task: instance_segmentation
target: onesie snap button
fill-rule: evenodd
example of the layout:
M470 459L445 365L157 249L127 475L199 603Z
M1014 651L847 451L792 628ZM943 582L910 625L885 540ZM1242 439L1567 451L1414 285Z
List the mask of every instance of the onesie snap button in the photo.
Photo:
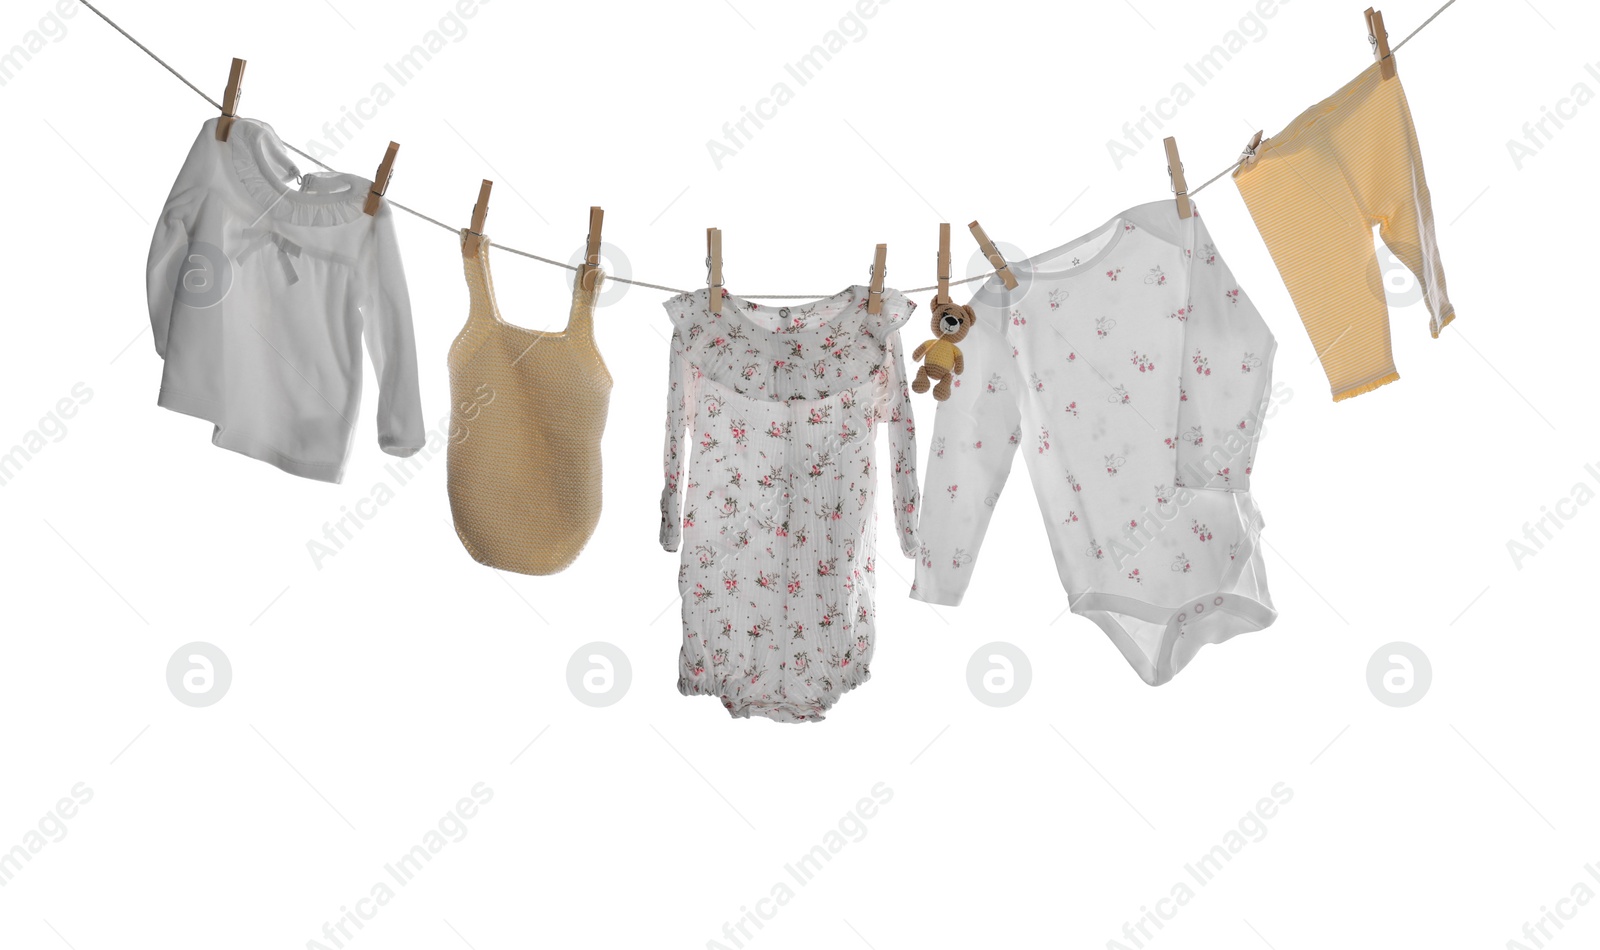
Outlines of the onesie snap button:
M1194 610L1197 614L1203 612L1204 608L1204 604L1198 604L1198 603L1194 606Z
M1220 595L1214 599L1214 605L1219 606L1223 604L1223 599Z

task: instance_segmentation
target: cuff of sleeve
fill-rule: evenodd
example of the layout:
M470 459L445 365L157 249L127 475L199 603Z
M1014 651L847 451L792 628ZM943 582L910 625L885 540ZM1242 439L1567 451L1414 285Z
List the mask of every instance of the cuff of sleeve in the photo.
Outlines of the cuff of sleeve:
M408 440L400 440L382 436L379 440L380 448L384 453L402 458L409 457L417 453L423 447L422 443L413 444Z
M933 572L919 568L910 593L911 599L935 605L952 606L959 606L965 593L967 579L963 578L957 581L936 576Z

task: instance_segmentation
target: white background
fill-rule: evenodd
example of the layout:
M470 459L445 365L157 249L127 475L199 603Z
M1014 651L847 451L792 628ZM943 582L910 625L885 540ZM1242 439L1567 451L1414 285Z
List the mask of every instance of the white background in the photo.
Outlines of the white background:
M730 720L714 701L677 694L676 558L656 545L667 344L660 292L635 288L598 315L599 342L616 381L605 445L605 514L583 557L555 578L498 574L474 563L453 536L441 455L319 570L306 544L389 475L375 439L371 381L345 483L317 484L210 446L210 425L154 406L161 371L143 307L144 254L170 183L210 107L84 9L0 88L4 326L0 452L42 428L51 438L0 490L0 850L19 844L78 782L94 796L0 888L0 947L335 947L322 933L481 781L494 797L345 947L705 947L748 909L768 915L744 947L1104 946L1184 880L1195 893L1144 945L1195 948L1504 947L1547 908L1574 915L1548 945L1582 947L1600 939L1600 909L1563 902L1600 854L1593 796L1596 512L1565 503L1594 462L1594 156L1600 105L1583 105L1519 171L1505 144L1590 76L1600 12L1575 0L1456 4L1399 55L1433 189L1441 249L1460 318L1435 341L1403 271L1392 274L1398 383L1337 406L1265 247L1227 179L1198 197L1222 252L1281 340L1275 376L1288 387L1255 470L1278 624L1206 651L1170 685L1147 688L1092 623L1068 614L1022 465L1003 499L966 603L936 610L905 598L911 563L884 547L876 675L815 726ZM888 242L891 285L931 284L937 222L955 222L959 265L976 274L968 219L1020 252L1042 252L1168 190L1159 139L1116 166L1105 144L1184 82L1193 100L1168 112L1194 185L1227 166L1254 129L1272 133L1371 63L1358 2L1282 1L1205 86L1186 70L1255 12L1254 0L972 4L894 0L803 88L784 72L852 12L855 2L481 3L465 28L404 88L384 71L453 11L455 0L105 3L106 12L217 97L233 55L250 60L243 110L302 148L381 81L396 95L332 163L369 177L390 138L403 143L391 197L461 225L484 176L498 180L488 229L498 242L565 260L582 242L590 203L638 278L684 288L703 282L704 227L723 227L731 291L824 294L865 278L874 243ZM468 307L455 238L401 216L429 420L448 413L445 352ZM550 329L566 319L565 272L498 253L499 304L513 322ZM190 708L167 689L168 658L193 640L213 643L232 660L232 687L215 706ZM1010 642L1031 660L1031 689L1011 707L981 704L966 684L969 659L990 640ZM606 709L582 704L566 684L569 658L591 640L615 644L632 664L628 693ZM1416 705L1393 709L1368 690L1368 659L1396 640L1431 658L1432 686ZM1185 872L1281 782L1293 796L1204 887ZM705 144L783 80L795 97L719 170ZM880 783L893 793L807 885L786 874ZM1575 517L1519 569L1506 544L1558 503ZM0 50L25 40L56 0L9 0L0 16ZM1384 9L1395 43L1434 10L1435 0L1398 0ZM79 382L93 394L68 420L47 418ZM757 905L785 881L793 899ZM935 404L917 397L925 437Z

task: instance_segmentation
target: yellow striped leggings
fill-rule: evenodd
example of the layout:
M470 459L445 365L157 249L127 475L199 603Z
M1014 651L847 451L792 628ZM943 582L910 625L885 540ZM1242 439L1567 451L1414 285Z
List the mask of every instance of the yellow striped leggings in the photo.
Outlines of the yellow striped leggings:
M1304 112L1279 134L1262 142L1254 162L1240 166L1233 178L1282 276L1329 379L1335 401L1363 394L1399 378L1393 359L1385 288L1371 233L1375 224L1386 246L1417 278L1430 313L1430 329L1434 338L1454 317L1437 248L1431 203L1412 117L1398 76L1384 81L1377 62L1332 96Z

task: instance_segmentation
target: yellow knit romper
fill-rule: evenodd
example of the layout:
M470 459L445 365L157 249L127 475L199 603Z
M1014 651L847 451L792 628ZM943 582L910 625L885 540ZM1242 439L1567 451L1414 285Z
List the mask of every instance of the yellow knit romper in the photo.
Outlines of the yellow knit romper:
M462 255L472 304L468 318L448 353L452 406L448 461L448 488L455 527L464 547L478 561L494 568L532 575L556 574L575 561L599 521L602 492L601 444L613 382L593 338L592 310L604 276L596 271L592 289L584 290L581 280L574 288L568 325L559 332L535 331L508 324L497 309L488 259L490 240L482 238L475 256Z

